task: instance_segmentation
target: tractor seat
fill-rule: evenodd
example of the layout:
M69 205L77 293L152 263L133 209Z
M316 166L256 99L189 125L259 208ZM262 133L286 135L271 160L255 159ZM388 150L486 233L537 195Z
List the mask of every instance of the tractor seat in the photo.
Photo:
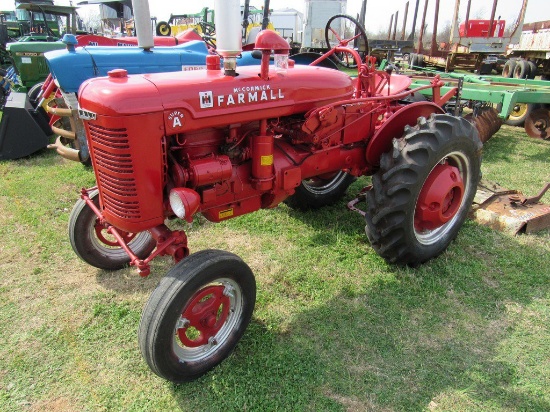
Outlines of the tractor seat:
M376 95L384 96L388 96L397 94L409 88L413 80L407 76L395 74L389 75L385 72L376 72Z

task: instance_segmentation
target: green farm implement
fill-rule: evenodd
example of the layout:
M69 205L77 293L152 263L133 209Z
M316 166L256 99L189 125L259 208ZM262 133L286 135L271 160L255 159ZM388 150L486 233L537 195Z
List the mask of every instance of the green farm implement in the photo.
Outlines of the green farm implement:
M524 125L526 133L531 137L546 139L550 139L550 82L543 80L537 80L506 78L495 76L482 76L452 73L444 73L429 71L411 75L413 82L413 88L429 84L435 76L440 76L445 83L441 90L443 94L455 87L461 86L460 99L455 103L458 111L465 106L474 107L487 107L491 106L495 108L495 115L487 122L479 120L476 124L483 140L487 140L495 132L490 132L496 123L508 119L516 120L520 117ZM429 91L423 89L422 93L429 95Z

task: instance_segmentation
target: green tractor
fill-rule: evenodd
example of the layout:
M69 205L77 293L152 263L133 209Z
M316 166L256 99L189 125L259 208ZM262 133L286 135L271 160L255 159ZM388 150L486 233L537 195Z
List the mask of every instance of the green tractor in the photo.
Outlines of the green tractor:
M77 20L76 7L70 6L57 6L41 2L42 3L18 3L15 13L3 12L0 27L0 46L2 57L2 64L4 71L0 73L4 77L11 88L15 88L20 91L29 91L34 86L44 81L49 72L44 59L44 52L61 49L65 47L62 43L58 42L62 29L63 17L66 21L66 27L71 29L73 35L77 30Z

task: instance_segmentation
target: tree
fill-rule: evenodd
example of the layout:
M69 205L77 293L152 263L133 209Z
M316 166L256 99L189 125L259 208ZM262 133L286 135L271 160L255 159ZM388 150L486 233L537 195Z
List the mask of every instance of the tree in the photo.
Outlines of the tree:
M99 11L94 9L90 9L83 11L79 12L83 22L84 29L90 32L95 32L101 28L101 21Z

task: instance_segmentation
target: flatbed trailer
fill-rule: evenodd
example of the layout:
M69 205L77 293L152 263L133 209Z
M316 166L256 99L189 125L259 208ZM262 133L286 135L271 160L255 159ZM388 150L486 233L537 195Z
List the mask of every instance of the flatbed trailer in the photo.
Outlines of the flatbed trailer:
M427 66L436 67L450 72L456 69L478 71L482 68L484 60L491 55L500 55L505 53L509 45L515 43L519 40L528 0L522 0L520 9L517 18L505 33L506 22L496 15L498 0L493 0L491 15L488 20L470 20L470 11L471 1L468 0L465 20L459 15L460 7L460 0L455 0L454 14L450 37L447 42L438 42L437 34L440 0L435 0L435 11L432 26L432 39L429 47L424 47L425 24L428 0L426 1L416 51L410 55L410 64L417 66Z
M441 89L442 94L460 85L460 106L472 106L477 103L486 106L490 105L494 107L500 119L505 120L512 114L517 106L521 104L528 104L534 108L525 118L525 130L529 136L550 140L550 82L543 80L537 80L506 78L495 76L482 76L454 73L424 72L409 75L413 80L411 88L429 84L438 75L445 84ZM422 93L429 96L429 91L423 89Z

